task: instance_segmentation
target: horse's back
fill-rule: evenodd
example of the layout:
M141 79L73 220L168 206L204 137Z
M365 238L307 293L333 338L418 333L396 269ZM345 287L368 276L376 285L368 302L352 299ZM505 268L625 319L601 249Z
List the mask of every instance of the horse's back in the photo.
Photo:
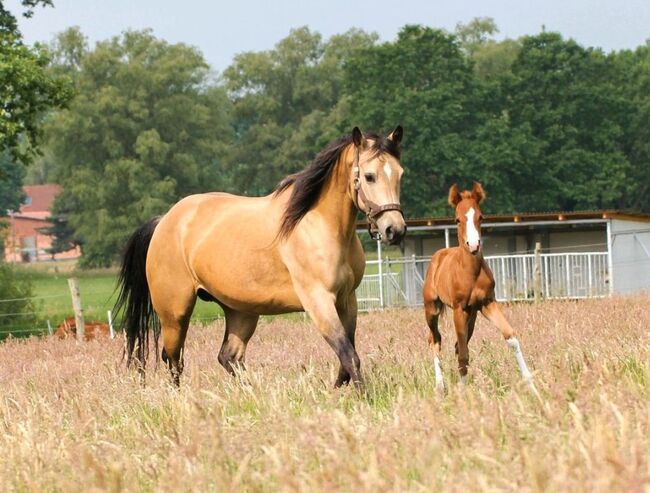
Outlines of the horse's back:
M257 313L263 307L273 307L274 314L301 308L293 291L289 274L278 252L276 236L282 213L283 198L274 196L256 197L245 197L222 193L207 193L187 197L180 201L161 219L152 239L148 271L155 278L155 269L164 272L171 269L181 284L191 283L193 292L203 289L222 304L237 310Z

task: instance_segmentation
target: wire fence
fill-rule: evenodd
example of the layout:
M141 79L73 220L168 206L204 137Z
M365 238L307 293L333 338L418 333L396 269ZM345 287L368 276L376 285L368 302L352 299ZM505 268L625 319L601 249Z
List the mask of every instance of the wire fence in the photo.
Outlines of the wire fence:
M407 258L369 260L366 264L366 274L357 290L359 309L365 311L397 306L417 306L422 304L422 286L431 257L413 257ZM606 296L609 292L609 276L606 251L573 253L543 253L539 255L542 296L546 298L581 298ZM70 293L55 294L0 300L0 311L5 303L31 301L30 310L0 313L0 337L51 334L62 321L71 315ZM535 254L525 254L485 257L496 279L495 291L498 300L529 300L534 298ZM102 310L104 315L96 317L98 310L91 311L91 316L103 321L110 306L106 306L114 291L88 291L85 296L106 296L106 301ZM196 316L191 319L193 323L209 324L224 318L222 314L212 316ZM39 306L40 302L68 298L55 309ZM113 321L117 328L120 324L120 319Z

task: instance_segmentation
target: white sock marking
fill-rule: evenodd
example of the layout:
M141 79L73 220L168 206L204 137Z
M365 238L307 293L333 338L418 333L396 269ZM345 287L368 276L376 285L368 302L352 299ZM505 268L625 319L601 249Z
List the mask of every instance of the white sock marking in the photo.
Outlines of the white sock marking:
M440 390L444 390L444 384L441 367L439 357L435 355L434 360L434 368L435 374L436 388Z
M532 381L532 375L529 370L525 362L521 348L519 342L516 337L512 337L506 340L507 344L513 349L522 377L526 380Z

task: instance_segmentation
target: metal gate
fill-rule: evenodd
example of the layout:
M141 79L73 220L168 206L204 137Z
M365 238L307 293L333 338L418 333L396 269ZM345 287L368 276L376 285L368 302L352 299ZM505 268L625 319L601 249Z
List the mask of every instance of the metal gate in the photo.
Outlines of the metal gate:
M395 306L415 306L422 305L422 290L423 282L431 257L419 257L413 256L409 258L387 259L366 261L366 274L357 291L359 309L364 311ZM553 253L540 255L541 293L544 298L571 299L606 296L609 292L606 252L586 252L584 253ZM498 301L534 300L534 284L535 254L496 256L484 257L494 275L496 296Z

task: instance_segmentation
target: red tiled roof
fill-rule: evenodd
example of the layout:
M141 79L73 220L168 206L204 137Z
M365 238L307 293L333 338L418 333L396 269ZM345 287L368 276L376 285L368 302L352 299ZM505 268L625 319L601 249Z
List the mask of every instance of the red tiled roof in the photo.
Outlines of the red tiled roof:
M55 184L45 184L41 185L27 185L22 187L27 199L21 206L20 213L26 216L44 218L50 215L49 211L53 204L55 198L62 190L60 186Z

